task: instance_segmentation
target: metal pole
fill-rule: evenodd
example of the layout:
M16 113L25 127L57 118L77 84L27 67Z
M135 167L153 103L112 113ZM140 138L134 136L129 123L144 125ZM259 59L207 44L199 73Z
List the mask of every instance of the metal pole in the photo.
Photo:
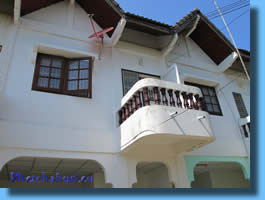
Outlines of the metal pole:
M229 34L232 40L237 52L243 67L248 80L250 80L250 78L245 65L238 49L235 41L225 20L219 7L216 1L217 0L213 0L216 7L222 19Z

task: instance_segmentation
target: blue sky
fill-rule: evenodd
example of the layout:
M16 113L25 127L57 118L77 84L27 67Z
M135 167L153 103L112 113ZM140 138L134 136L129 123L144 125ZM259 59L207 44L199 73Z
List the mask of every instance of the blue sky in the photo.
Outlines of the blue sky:
M168 24L173 25L183 17L196 8L199 8L204 15L216 9L213 0L116 0L119 4L121 8L127 12L129 12L149 18L161 22ZM234 22L229 25L230 29L238 47L243 49L250 50L250 17L249 6L248 6L225 15L224 16L228 25L232 21ZM226 36L230 40L227 30L224 28L224 24L220 17L211 20ZM219 8L230 4L240 0L216 0L219 6ZM234 19L240 16L238 19L234 20ZM241 16L239 15L244 14Z

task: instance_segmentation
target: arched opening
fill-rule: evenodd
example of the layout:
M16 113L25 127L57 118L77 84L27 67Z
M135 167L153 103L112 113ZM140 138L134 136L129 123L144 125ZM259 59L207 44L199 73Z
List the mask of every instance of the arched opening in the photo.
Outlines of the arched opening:
M249 186L249 180L245 179L244 176L241 166L237 163L233 162L200 162L195 166L194 171L194 180L191 184L192 189L193 188L248 188Z
M166 165L160 162L141 162L137 164L136 169L137 183L133 184L132 188L172 188L173 184L169 181L168 169Z
M54 188L58 187L95 188L106 188L111 187L111 184L105 184L105 178L104 169L98 162L93 160L77 159L54 158L32 157L20 157L9 161L2 168L0 172L0 187L34 187L41 188L50 187Z

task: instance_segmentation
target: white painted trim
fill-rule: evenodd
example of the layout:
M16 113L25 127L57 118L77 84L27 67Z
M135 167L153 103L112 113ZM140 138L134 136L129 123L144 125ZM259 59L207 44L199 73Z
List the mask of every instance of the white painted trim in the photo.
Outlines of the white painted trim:
M175 64L172 64L168 70L161 76L163 80L164 79L166 75L167 76L171 71L175 69L176 74L174 75L176 75L176 79L178 84L183 84L181 82L180 75L177 64L173 63Z
M21 11L21 0L15 0L14 5L14 24L17 24L19 20Z
M218 70L221 72L223 72L227 70L228 68L232 66L232 65L238 57L238 54L236 52L232 52L229 56L224 59L218 66Z
M197 17L193 27L192 28L185 36L186 38L190 36L191 34L196 28L200 19L200 17L198 14Z
M239 124L240 126L244 125L248 123L250 123L250 116L247 116L247 117L239 119Z
M203 76L202 75L198 76L199 75L189 74L184 72L181 77L184 84L184 81L189 81L193 82L194 79L194 83L206 85L212 87L217 87L222 84L221 83L221 82L216 80L216 79L207 78L209 77L207 75Z
M133 86L122 99L121 102L121 107L125 106L124 105L136 92L141 90L146 87L154 87L170 89L181 91L184 91L188 93L199 94L197 95L202 96L201 90L199 88L187 85L181 84L177 84L173 82L165 81L157 79L150 78L146 78L136 82Z
M98 60L98 56L96 54L87 52L85 51L81 51L76 49L72 49L55 45L49 44L45 44L41 43L37 46L38 52L42 53L55 52L56 52L60 55L59 56L71 57L71 58L83 56L86 57L94 57L94 59ZM71 54L71 56L68 55Z
M111 46L114 47L115 47L119 40L122 35L123 32L126 24L127 22L125 18L122 18L119 22L111 38Z
M165 57L170 53L177 41L179 37L177 33L173 36L173 37L171 41L168 46L163 49L162 49L161 53L162 51L162 56Z
M68 22L68 28L72 29L73 28L75 11L75 0L70 0L68 4L68 13L67 15L68 19L67 24Z

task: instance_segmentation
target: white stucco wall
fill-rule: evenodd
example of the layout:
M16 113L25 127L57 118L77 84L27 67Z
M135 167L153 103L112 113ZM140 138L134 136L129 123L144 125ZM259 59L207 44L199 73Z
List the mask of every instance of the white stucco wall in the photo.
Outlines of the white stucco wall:
M198 45L189 38L185 38L181 37L175 47L166 59L169 66L176 63L181 78L181 82L187 81L210 86L215 87L223 115L224 116L210 115L210 118L214 134L216 137L216 141L210 144L190 153L190 154L195 155L231 156L248 156L242 139L238 123L240 118L232 93L233 92L241 93L249 114L250 112L250 85L243 74L230 70L221 73L216 64L200 49Z
M73 29L64 26L65 22L61 20L61 14L65 16L65 12L60 12L67 2L62 2L36 12L24 17L20 22L12 63L10 66L6 84L2 96L0 118L0 122L2 129L1 133L3 138L0 142L0 146L14 146L24 148L32 148L77 151L94 152L119 152L120 144L120 138L119 129L116 125L116 113L120 106L120 101L122 97L121 68L159 75L163 69L161 58L149 54L147 49L141 49L144 62L144 66L138 66L138 56L127 52L122 52L118 49L105 48L101 60L96 60L94 64L93 77L92 99L88 99L62 95L33 91L31 90L36 58L36 47L42 44L56 46L77 51L87 52L92 55L98 55L98 49L86 39L92 31L86 13L76 3ZM72 33L71 30L80 31L76 38L70 38ZM42 26L52 27L44 32L40 30ZM82 27L87 32L82 32L74 27ZM51 17L54 22L57 25L50 24ZM85 36L80 42L80 35ZM64 29L69 29L69 31L64 31Z

